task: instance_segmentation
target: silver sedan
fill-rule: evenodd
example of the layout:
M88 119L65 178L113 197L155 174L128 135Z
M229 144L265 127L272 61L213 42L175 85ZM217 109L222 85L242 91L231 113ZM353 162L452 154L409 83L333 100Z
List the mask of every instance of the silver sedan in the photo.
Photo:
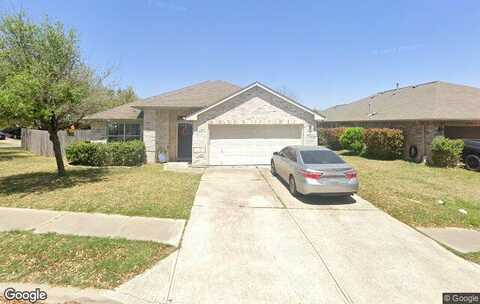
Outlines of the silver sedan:
M292 195L305 194L328 194L349 195L357 192L359 185L356 171L334 152L324 147L306 146L287 146L279 152L275 152L271 160L271 171L273 175L277 175L288 183L290 191Z

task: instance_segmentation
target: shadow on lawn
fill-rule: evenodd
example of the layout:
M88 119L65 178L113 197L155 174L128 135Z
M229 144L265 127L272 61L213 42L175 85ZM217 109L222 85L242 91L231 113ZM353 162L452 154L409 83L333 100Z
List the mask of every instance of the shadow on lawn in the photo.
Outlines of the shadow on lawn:
M24 152L26 151L19 150L19 148L7 147L6 147L0 147L0 161L5 161L12 160L18 158L22 158L33 157Z
M341 156L359 156L359 154L352 151L344 150L339 150L334 152L338 153Z
M86 169L68 169L65 175L61 177L57 176L56 172L36 172L19 174L7 176L0 178L0 193L9 194L24 194L48 192L63 188L70 188L82 184L99 182L105 179L105 175L108 175L109 170L105 168L88 168Z

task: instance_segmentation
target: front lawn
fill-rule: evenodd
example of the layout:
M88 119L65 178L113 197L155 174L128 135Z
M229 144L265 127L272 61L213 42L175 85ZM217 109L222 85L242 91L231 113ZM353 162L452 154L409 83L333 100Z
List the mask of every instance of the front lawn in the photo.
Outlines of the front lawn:
M435 168L402 160L390 161L373 160L360 157L343 155L342 157L357 169L359 175L360 185L359 195L396 218L412 226L441 227L457 227L480 228L480 173L465 170L460 168L456 169ZM459 208L467 211L466 215L459 213ZM440 199L444 204L439 203Z
M111 213L135 216L161 217L172 218L188 218L201 175L164 171L161 165L147 165L140 167L97 168L68 166L66 175L60 178L56 177L56 167L54 158L41 157L16 148L0 148L0 206L89 212Z
M69 236L54 234L34 234L28 231L20 232L0 232L0 281L47 283L53 285L101 288L113 288L151 267L158 261L170 254L175 248L171 246L152 242L90 237Z

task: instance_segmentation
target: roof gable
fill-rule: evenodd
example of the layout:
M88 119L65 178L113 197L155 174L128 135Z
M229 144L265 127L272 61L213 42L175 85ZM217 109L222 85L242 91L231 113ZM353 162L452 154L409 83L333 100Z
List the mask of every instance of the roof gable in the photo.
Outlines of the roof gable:
M232 123L237 124L241 122L241 124L257 124L260 122L263 124L303 124L305 120L302 116L295 115L295 112L289 111L288 107L282 107L275 103L274 101L262 98L265 96L260 96L256 94L252 94L251 97L247 97L245 101L241 100L234 106L229 104L228 108L209 119L209 124L230 124Z
M194 113L186 118L186 120L197 120L199 115L208 111L220 105L229 101L253 88L259 88L268 92L276 96L282 100L295 106L315 116L315 120L323 120L324 118L323 116L306 107L287 97L260 83L256 82L240 90L209 106L205 108Z

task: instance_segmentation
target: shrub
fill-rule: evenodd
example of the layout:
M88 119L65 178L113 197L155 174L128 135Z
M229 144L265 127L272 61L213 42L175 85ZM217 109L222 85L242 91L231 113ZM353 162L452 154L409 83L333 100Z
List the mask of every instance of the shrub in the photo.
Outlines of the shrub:
M119 166L134 166L143 164L145 159L145 147L142 141L136 140L131 141L123 142L113 142L106 145L108 153L110 157L109 161L110 165Z
M432 144L432 157L431 161L434 166L445 167L453 167L457 165L460 161L462 153L464 146L464 142L459 139L455 140L446 138L442 136L438 136L433 139Z
M143 142L136 140L135 141L106 143L77 142L67 147L66 152L67 160L72 164L76 165L99 166L134 166L143 164L145 159L145 148Z
M398 159L403 157L405 140L404 141L404 136L402 131L398 129L380 128L374 128L370 129L366 129L364 133L365 149L365 155L369 157L380 159L389 160Z
M319 137L319 145L320 143L320 137L328 147L333 150L341 150L342 146L340 142L340 137L343 133L345 130L345 128L323 128L318 131Z
M353 152L356 154L360 154L362 152L364 145L364 128L355 127L354 128L350 128L346 129L344 133L342 134L340 138L340 142L343 148Z
M105 165L106 159L106 151L97 144L89 142L77 142L72 144L66 148L66 156L69 163L76 165L99 166Z

